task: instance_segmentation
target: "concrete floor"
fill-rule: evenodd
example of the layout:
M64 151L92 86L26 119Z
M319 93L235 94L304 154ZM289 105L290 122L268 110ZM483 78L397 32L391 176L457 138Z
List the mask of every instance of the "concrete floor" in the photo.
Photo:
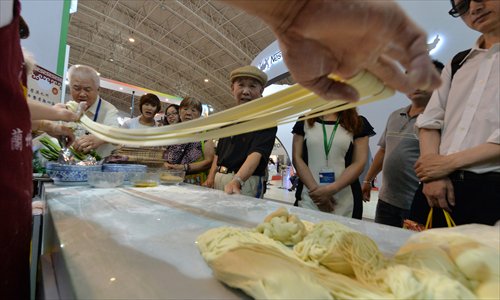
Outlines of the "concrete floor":
M281 180L273 180L268 184L266 193L264 195L264 199L270 199L280 201L284 203L284 204L293 205L295 198L295 191L291 191L287 190L291 187L290 183L286 183L284 187ZM370 220L374 220L375 216L376 207L378 199L378 190L372 190L371 195L371 200L368 202L364 202L363 211L363 219Z

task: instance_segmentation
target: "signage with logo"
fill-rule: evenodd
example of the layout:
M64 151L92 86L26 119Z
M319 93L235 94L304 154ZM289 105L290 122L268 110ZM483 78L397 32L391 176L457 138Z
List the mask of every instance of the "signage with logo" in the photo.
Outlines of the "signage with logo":
M30 77L29 75L27 84L28 86L27 94L28 98L45 104L52 105L60 103L61 95L62 81L62 77L56 74L51 72L44 68L36 64L35 67Z

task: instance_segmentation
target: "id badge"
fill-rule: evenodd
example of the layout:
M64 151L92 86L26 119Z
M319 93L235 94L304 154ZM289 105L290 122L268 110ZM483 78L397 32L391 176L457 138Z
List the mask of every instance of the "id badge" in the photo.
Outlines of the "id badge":
M322 185L326 185L335 182L335 174L332 168L322 168L319 173L319 184Z

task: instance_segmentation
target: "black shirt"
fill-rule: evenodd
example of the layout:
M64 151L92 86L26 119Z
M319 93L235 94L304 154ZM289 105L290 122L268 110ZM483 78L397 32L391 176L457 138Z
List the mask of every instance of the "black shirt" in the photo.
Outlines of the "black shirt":
M262 155L258 166L252 175L261 176L265 175L265 171L267 167L269 158L271 154L274 144L277 131L277 127L261 130L220 139L217 146L216 153L218 157L218 166L223 166L236 173L251 153L256 152Z

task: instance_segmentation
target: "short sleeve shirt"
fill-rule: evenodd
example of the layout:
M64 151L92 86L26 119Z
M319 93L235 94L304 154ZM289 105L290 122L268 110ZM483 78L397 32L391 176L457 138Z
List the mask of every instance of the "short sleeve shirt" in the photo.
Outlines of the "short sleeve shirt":
M262 156L259 164L253 174L257 176L263 176L267 167L268 160L274 146L277 131L277 127L266 129L220 139L217 146L216 153L218 157L218 165L226 167L230 170L237 172L249 155L255 152L260 153Z

